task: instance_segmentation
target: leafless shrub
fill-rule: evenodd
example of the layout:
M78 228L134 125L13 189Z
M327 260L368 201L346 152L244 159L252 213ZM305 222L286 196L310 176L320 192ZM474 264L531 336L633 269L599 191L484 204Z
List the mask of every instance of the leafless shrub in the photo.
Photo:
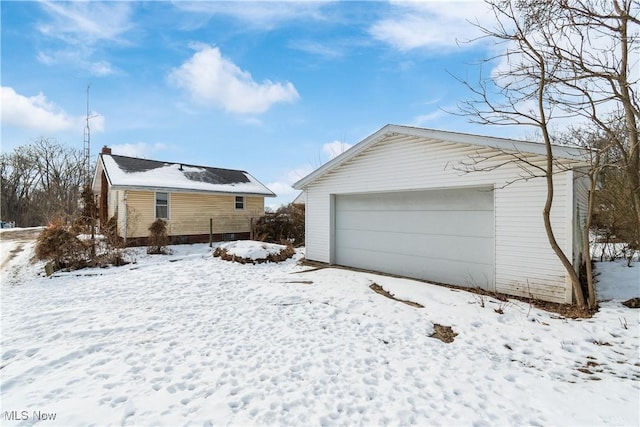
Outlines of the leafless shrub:
M304 244L305 238L305 206L300 204L291 204L280 208L274 212L267 213L256 221L253 227L254 238L257 240L283 244L291 244L296 247Z
M482 294L475 294L474 297L477 303L483 308L485 307L485 304L486 296Z
M54 224L43 230L37 240L35 251L36 257L41 260L48 260L52 262L54 270L59 270L64 268L73 269L79 269L87 266L89 258L89 245L77 238L79 237L62 224Z
M500 301L497 308L494 308L494 311L499 314L504 314L504 310L512 303L509 301Z
M620 321L622 327L625 329L628 329L628 324L626 318L622 318L618 320Z
M156 219L150 226L148 229L150 232L148 239L148 243L147 254L167 254L167 247L169 243L169 239L167 229L167 224L164 220L160 219Z
M117 226L117 217L114 216L109 219L104 227L103 226L102 232L106 239L109 244L114 247L119 247L123 246L123 242L118 233Z

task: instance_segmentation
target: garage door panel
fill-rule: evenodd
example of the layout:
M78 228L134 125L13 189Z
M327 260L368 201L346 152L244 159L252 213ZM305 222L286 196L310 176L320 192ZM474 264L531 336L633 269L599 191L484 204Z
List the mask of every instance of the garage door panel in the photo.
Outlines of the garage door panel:
M493 194L490 188L482 188L480 189L460 189L413 191L386 193L375 193L376 205L371 205L372 194L354 194L347 197L339 196L340 210L358 210L362 211L379 210L407 211L416 210L420 211L429 210L439 211L462 210L493 210ZM464 192L464 197L459 196Z
M493 267L472 262L467 262L440 260L436 262L427 262L419 257L414 257L386 251L381 252L364 249L353 249L345 258L346 265L359 266L358 268L381 271L380 264L373 260L384 257L388 266L383 272L430 280L436 282L472 287L479 287L485 289L491 289L493 285Z
M433 260L456 260L485 263L491 263L493 259L493 239L485 237L451 236L445 235L429 235L413 233L405 233L401 234L381 231L377 232L372 232L365 230L349 230L345 229L339 231L343 237L340 241L340 245L336 248L340 254L358 248L374 248L378 252L392 252L407 256L414 256L426 258ZM346 242L357 242L354 246Z
M493 193L488 189L467 188L463 189L433 190L347 195L337 195L335 199L334 241L333 245L334 259L337 264L380 271L428 280L465 286L493 288L494 242L494 232Z
M390 232L407 233L441 234L458 236L477 235L488 237L493 237L493 228L492 223L493 215L492 211L452 211L446 212L447 220L444 224L441 220L443 214L439 211L388 211L372 210L370 211L360 211L356 214L352 211L337 211L336 216L336 223L342 229L369 230L373 231L379 228L378 224L385 224L385 229Z

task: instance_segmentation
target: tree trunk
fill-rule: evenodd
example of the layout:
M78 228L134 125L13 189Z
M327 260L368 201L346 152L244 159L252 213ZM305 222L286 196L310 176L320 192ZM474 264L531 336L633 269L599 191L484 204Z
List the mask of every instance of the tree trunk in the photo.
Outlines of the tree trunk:
M547 188L547 195L545 205L543 211L543 216L545 229L548 240L552 249L561 262L569 276L571 281L573 290L576 298L576 304L579 308L584 309L586 305L579 278L572 264L558 244L553 231L551 223L550 215L553 199L553 178L552 171L546 174ZM551 156L548 156L547 163L548 167L553 165Z
M596 293L593 278L592 263L590 251L590 234L596 187L596 179L595 170L597 170L597 159L596 162L596 168L589 171L590 186L588 200L588 204L584 229L583 248L585 256L585 263L588 288L588 305L590 309L594 309L596 306Z

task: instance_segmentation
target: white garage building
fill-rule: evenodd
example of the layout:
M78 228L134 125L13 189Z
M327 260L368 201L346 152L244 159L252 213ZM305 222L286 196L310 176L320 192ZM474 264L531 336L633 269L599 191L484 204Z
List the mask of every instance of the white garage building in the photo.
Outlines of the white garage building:
M535 165L545 167L545 145L536 143L395 125L387 125L295 184L295 188L306 192L306 259L324 263L372 270L447 284L482 288L501 293L563 303L572 303L571 283L563 267L551 249L544 230L542 212L546 197L546 182ZM556 146L553 153L562 165L554 176L554 195L552 222L558 242L577 268L581 261L582 231L588 192L584 172L586 154L578 148ZM515 153L532 165L517 161L510 153ZM464 172L465 164L482 171Z

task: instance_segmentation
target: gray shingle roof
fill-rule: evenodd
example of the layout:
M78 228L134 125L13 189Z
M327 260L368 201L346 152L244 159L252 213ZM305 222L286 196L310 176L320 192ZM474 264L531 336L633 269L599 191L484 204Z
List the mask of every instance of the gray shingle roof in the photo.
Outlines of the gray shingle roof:
M250 179L246 176L246 172L238 170L226 169L178 163L173 163L115 155L110 155L116 163L123 171L130 173L135 172L144 172L174 164L180 165L184 168L197 168L202 170L197 172L189 171L183 173L187 178L193 181L215 184L249 183Z
M275 194L246 171L211 167L144 159L103 153L100 157L100 169L104 171L110 186L117 188L144 189L150 190L207 192L246 195L260 195L272 198ZM100 179L94 179L94 190L100 187Z

